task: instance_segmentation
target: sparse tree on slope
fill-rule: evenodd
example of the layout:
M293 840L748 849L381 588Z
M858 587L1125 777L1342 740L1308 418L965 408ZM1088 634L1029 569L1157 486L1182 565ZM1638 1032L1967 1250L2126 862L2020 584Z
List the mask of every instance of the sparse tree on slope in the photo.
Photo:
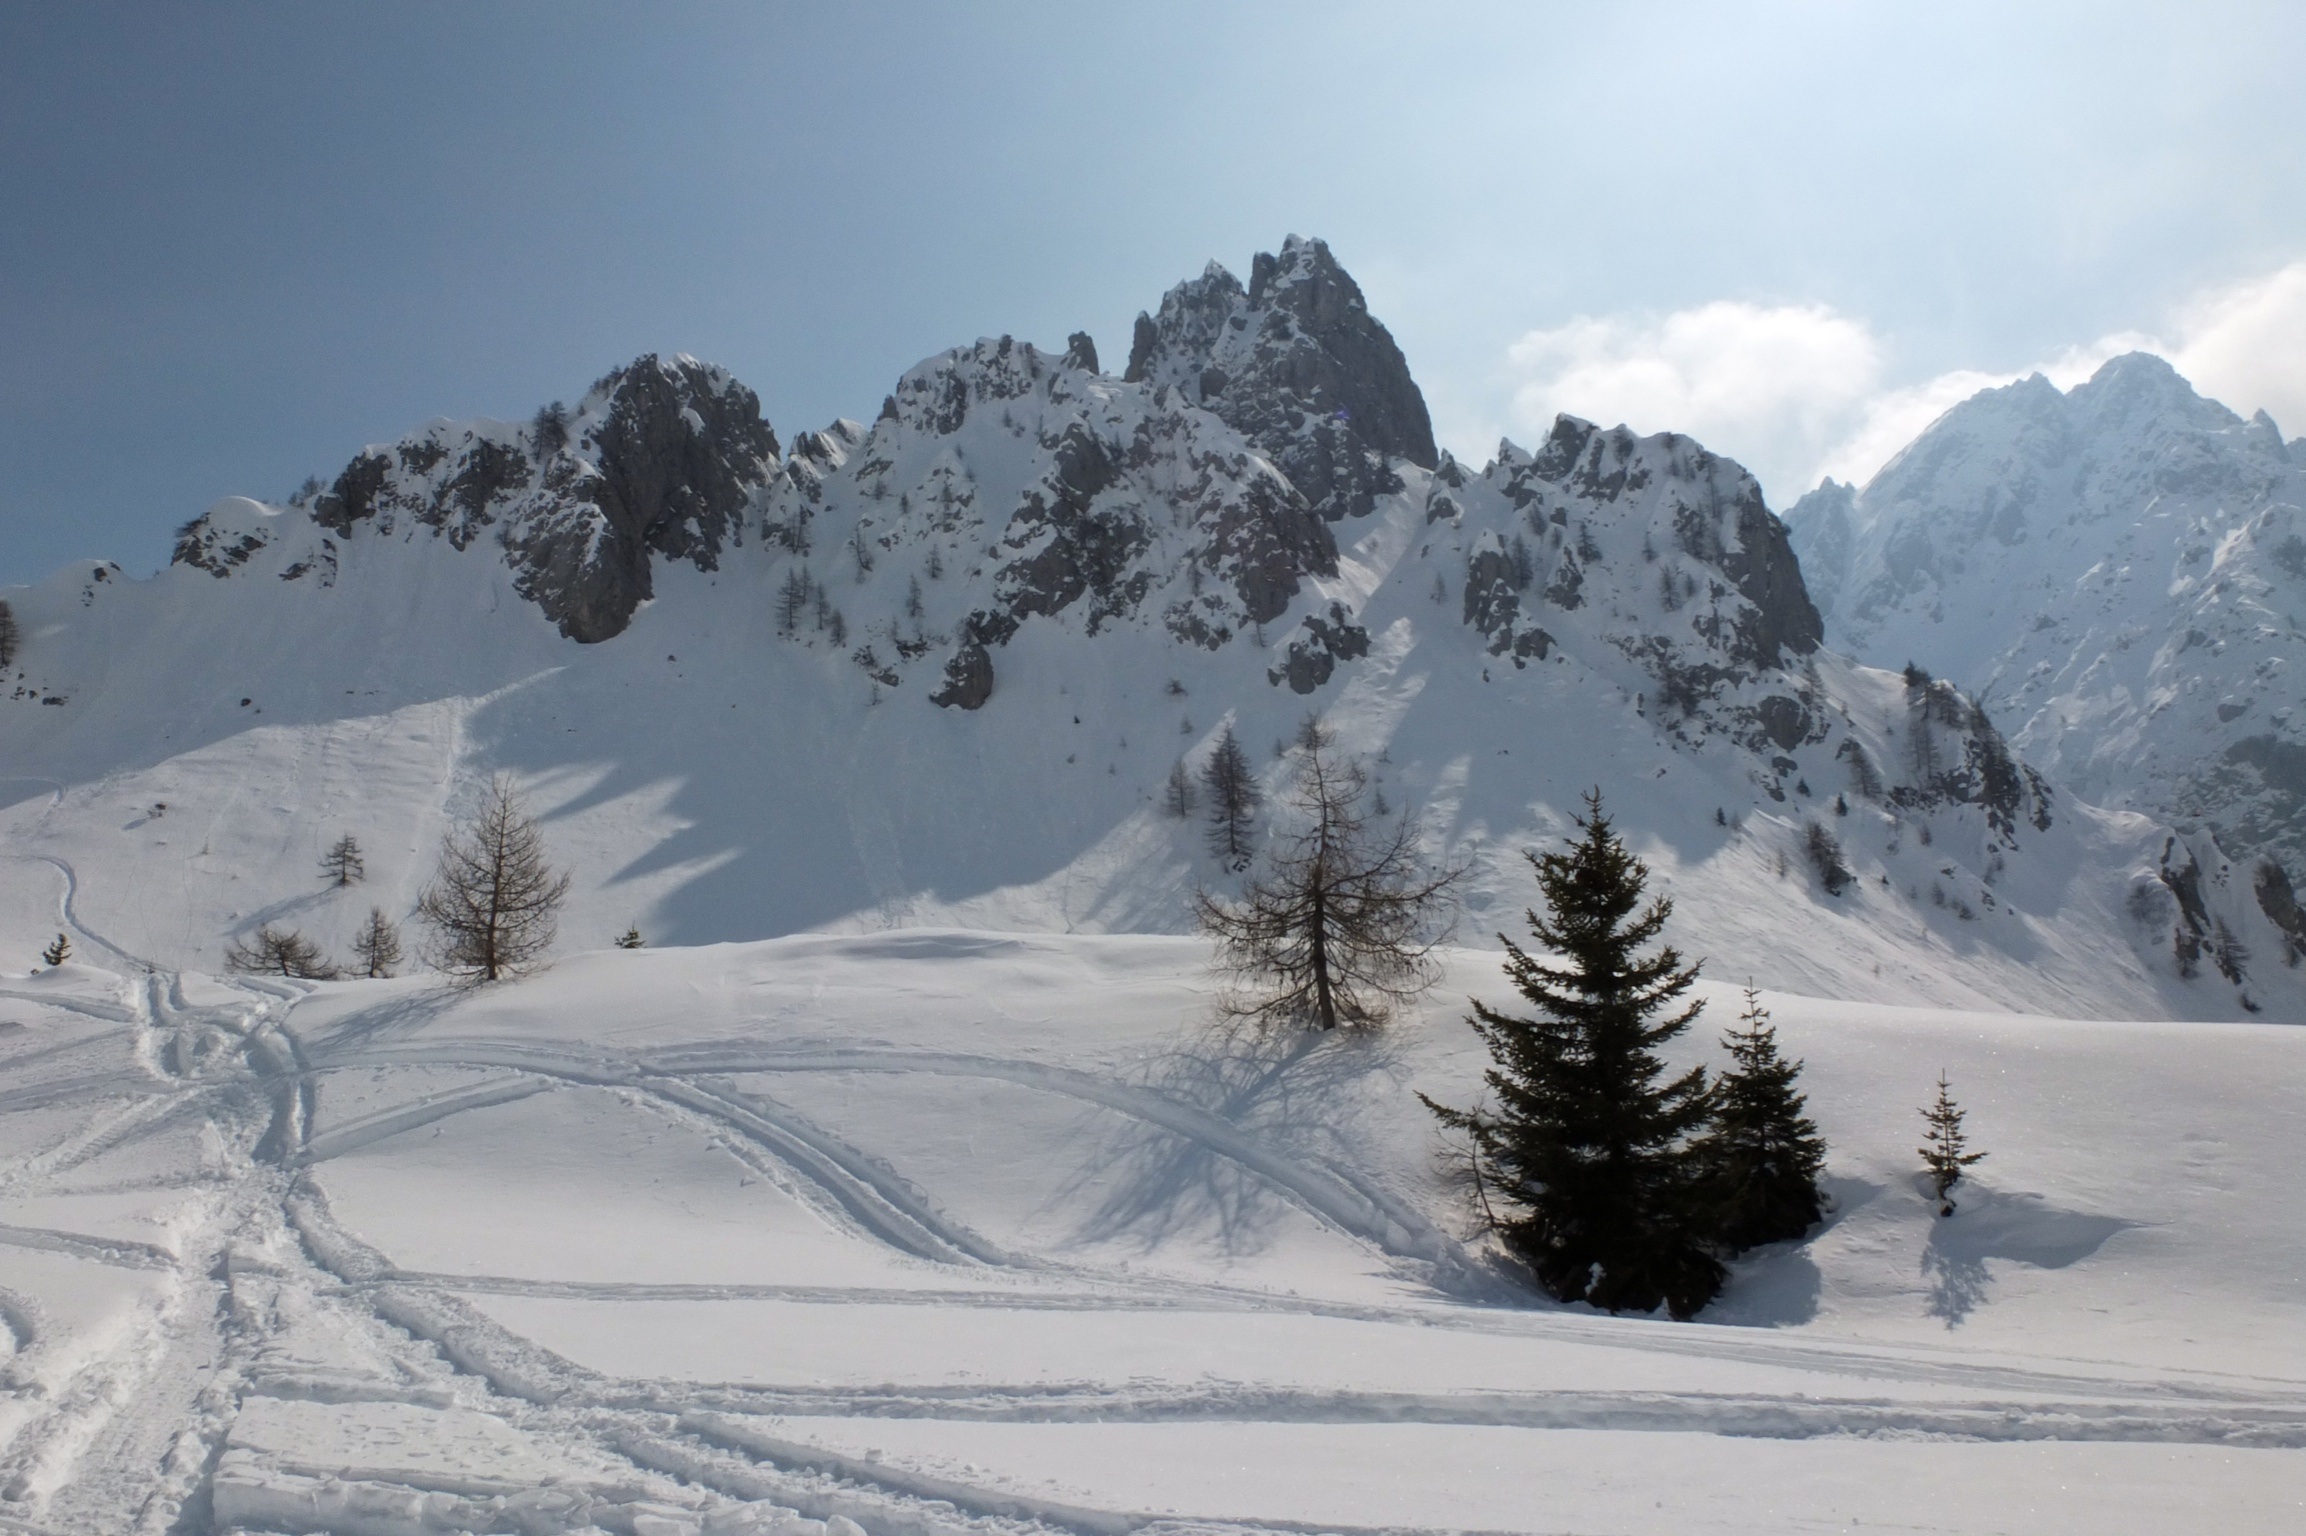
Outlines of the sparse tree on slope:
M1209 844L1212 854L1233 868L1244 868L1250 855L1255 814L1263 799L1248 759L1229 723L1222 731L1202 772L1203 784L1209 795Z
M320 867L325 878L332 884L340 887L359 882L365 877L365 866L359 845L353 835L345 834L323 856Z
M362 929L352 942L352 949L363 975L369 978L390 977L403 958L402 947L397 928L380 908L372 907L372 911Z
M419 899L417 913L434 932L433 957L441 969L476 982L494 981L529 969L548 950L556 935L556 914L570 887L570 876L553 871L546 863L543 842L510 779L500 775L491 782L484 805L472 821L445 838L436 878Z
M614 941L617 948L629 950L638 950L646 947L646 942L636 925L630 927Z
M1236 981L1228 1012L1262 1023L1299 1022L1328 1031L1341 1024L1374 1025L1429 987L1435 975L1429 953L1444 934L1451 890L1465 873L1462 865L1430 870L1419 857L1416 821L1407 816L1381 827L1362 804L1367 778L1356 763L1335 761L1324 748L1307 749L1291 802L1304 827L1272 852L1267 868L1236 904L1200 892L1195 903L1200 924L1218 943L1219 963Z
M1164 788L1162 802L1164 813L1178 820L1188 819L1196 808L1197 800L1193 783L1185 768L1183 760L1174 763Z
M335 979L341 972L327 961L318 945L295 930L279 930L266 923L247 941L235 941L227 947L225 958L228 968L244 973L275 974L298 979Z
M1805 1097L1794 1086L1803 1064L1780 1056L1773 1027L1755 989L1747 987L1739 1026L1722 1039L1735 1064L1716 1080L1713 1096L1714 1123L1699 1148L1711 1178L1718 1241L1732 1253L1803 1235L1822 1217L1823 1199L1817 1183L1826 1150L1814 1123L1804 1115Z
M53 943L41 952L44 963L51 967L60 966L70 958L71 946L67 935L59 931Z
M12 665L19 642L20 632L11 608L7 602L0 600L0 669Z
M1476 1003L1472 1022L1495 1062L1485 1076L1495 1109L1464 1111L1425 1101L1443 1123L1469 1133L1486 1195L1501 1196L1508 1209L1492 1215L1495 1231L1554 1297L1620 1311L1651 1311L1663 1303L1677 1319L1691 1316L1716 1295L1726 1275L1710 1246L1712 1215L1694 1137L1708 1122L1709 1096L1702 1067L1669 1079L1656 1050L1688 1029L1703 1003L1675 1006L1699 975L1670 945L1641 954L1663 931L1672 903L1663 896L1641 905L1649 871L1613 833L1597 791L1578 823L1584 835L1564 853L1531 854L1546 911L1527 913L1533 935L1565 964L1548 964L1505 940L1508 976L1538 1014L1526 1019Z
M1956 1207L1949 1193L1963 1177L1963 1170L1988 1156L1985 1152L1969 1152L1963 1126L1964 1112L1951 1100L1949 1079L1942 1070L1935 1102L1921 1111L1928 1128L1923 1146L1918 1150L1931 1180L1933 1196L1940 1203L1939 1215L1951 1217Z

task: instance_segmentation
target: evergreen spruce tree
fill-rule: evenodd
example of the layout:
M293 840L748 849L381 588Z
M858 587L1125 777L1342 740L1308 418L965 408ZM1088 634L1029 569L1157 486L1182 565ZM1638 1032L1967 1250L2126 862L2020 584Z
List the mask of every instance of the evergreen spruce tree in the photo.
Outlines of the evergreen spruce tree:
M352 949L363 975L369 978L390 977L404 956L397 928L380 908L373 907L369 917L361 930L352 941Z
M0 599L0 668L5 668L13 663L19 642L19 628L10 606L6 601Z
M42 951L42 959L50 967L60 966L70 958L71 946L67 935L59 931L53 943Z
M1254 817L1263 797L1246 754L1229 724L1223 730L1202 772L1203 784L1209 795L1209 844L1212 854L1233 868L1244 868L1250 855Z
M1985 1152L1969 1152L1963 1126L1964 1112L1951 1100L1949 1080L1942 1069L1935 1103L1921 1111L1928 1128L1924 1144L1919 1150L1932 1183L1933 1197L1939 1201L1941 1217L1951 1216L1957 1208L1949 1193L1963 1177L1963 1170L1988 1156Z
M1709 1095L1702 1067L1669 1078L1656 1050L1688 1029L1703 1002L1675 1006L1699 975L1670 945L1641 954L1663 931L1672 903L1662 896L1642 905L1649 871L1615 836L1596 790L1578 824L1583 834L1566 852L1530 854L1547 912L1529 911L1530 931L1562 964L1548 964L1505 939L1507 976L1538 1013L1526 1019L1476 1003L1473 1023L1495 1063L1485 1076L1496 1107L1467 1111L1424 1100L1443 1123L1469 1133L1485 1195L1505 1202L1490 1218L1505 1247L1528 1263L1549 1295L1618 1311L1648 1311L1664 1304L1677 1319L1692 1316L1718 1293L1726 1273L1709 1245L1712 1223L1703 1164L1693 1140L1708 1122Z
M365 866L357 839L346 833L324 854L320 865L321 871L330 883L342 887L361 881L365 875Z
M1754 988L1748 986L1738 1027L1722 1039L1735 1064L1716 1079L1713 1095L1714 1125L1700 1143L1711 1181L1717 1240L1732 1253L1804 1235L1822 1216L1823 1199L1817 1183L1826 1150L1814 1123L1803 1114L1805 1098L1794 1085L1804 1063L1785 1060L1778 1052L1774 1030Z

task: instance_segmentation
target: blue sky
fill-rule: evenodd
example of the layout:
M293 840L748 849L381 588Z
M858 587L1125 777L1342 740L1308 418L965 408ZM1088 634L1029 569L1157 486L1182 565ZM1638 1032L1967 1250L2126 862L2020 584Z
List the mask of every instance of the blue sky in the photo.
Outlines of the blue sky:
M1959 392L2037 365L2069 377L2123 345L2158 346L2223 399L2306 431L2306 8L2284 4L873 5L52 5L0 0L0 583L28 580L84 555L152 569L172 528L225 493L276 497L436 415L523 416L643 350L688 351L726 364L759 391L779 433L873 411L900 371L940 348L1003 332L1052 345L1086 327L1118 367L1134 314L1212 257L1236 268L1292 231L1326 236L1406 349L1448 446L1479 459L1503 432L1526 438L1558 409L1690 432L1754 465L1780 505L1825 471L1859 474Z

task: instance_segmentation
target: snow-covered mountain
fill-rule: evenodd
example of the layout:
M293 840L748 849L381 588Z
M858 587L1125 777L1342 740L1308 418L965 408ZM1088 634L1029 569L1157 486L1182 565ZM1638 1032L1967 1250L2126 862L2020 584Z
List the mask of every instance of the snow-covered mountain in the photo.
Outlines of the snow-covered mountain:
M2181 934L2206 932L2185 913L2187 867L2227 881L2278 919L2284 955L2295 964L2306 944L2288 871L2306 870L2306 728L2294 655L2306 632L2306 443L2286 442L2263 411L2249 421L2198 394L2159 357L2134 353L2110 361L2089 381L2064 394L2040 375L1977 396L1947 413L1862 489L1827 482L1787 513L1804 571L1826 617L1828 641L1865 660L1938 672L1987 700L2026 759L2083 797L2178 824L2191 835L2171 852L2167 907Z
M1293 239L1241 283L1214 267L1140 321L1125 377L1103 373L1087 336L1054 353L1004 337L931 357L900 380L870 426L844 420L780 446L750 390L695 360L644 357L531 423L435 423L280 506L232 499L185 529L174 565L146 581L91 564L7 595L25 634L0 717L0 839L73 882L74 921L131 954L213 969L228 939L278 920L340 945L370 903L408 910L445 825L493 770L522 775L578 880L564 939L591 948L632 923L671 943L925 923L1051 930L1177 931L1193 886L1230 877L1204 854L1202 827L1163 814L1160 786L1230 724L1283 788L1286 744L1309 712L1373 765L1377 792L1474 863L1467 934L1514 926L1531 893L1521 850L1553 839L1596 784L1678 902L1676 939L1725 973L1816 995L1995 1004L2063 1013L2304 1016L2278 921L2233 871L2187 862L2167 827L2082 802L2008 748L1986 713L1946 683L1865 668L1831 652L1786 534L1748 473L1689 441L1562 419L1534 453L1508 444L1478 473L1434 451L1423 401L1391 339L1322 244ZM312 861L347 830L370 851L368 887L321 888ZM53 930L40 896L21 896L6 940Z

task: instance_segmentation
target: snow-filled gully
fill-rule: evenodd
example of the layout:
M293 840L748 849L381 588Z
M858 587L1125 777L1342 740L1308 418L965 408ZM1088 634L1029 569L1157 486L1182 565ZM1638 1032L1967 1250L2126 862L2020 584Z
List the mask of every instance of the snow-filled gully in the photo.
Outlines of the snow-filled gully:
M1335 1158L1309 1158L1162 1089L1083 1069L989 1053L712 1042L630 1050L411 1030L406 999L300 1031L301 984L199 982L141 965L118 1001L61 999L91 1029L128 1022L134 1039L95 1034L22 1056L0 1112L78 1112L79 1123L0 1170L0 1197L27 1203L181 1185L184 1171L148 1162L144 1179L85 1179L194 1132L239 1171L180 1203L165 1231L151 1236L0 1219L0 1249L33 1262L90 1266L133 1284L109 1333L75 1322L53 1295L0 1287L0 1319L15 1342L1 1390L0 1531L630 1532L635 1536L890 1534L1416 1528L1452 1518L1303 1521L1082 1498L1065 1479L1010 1469L875 1449L869 1425L942 1424L974 1435L1179 1434L1203 1424L1294 1435L1420 1432L1681 1436L1799 1442L1931 1440L1957 1444L2306 1449L2306 1401L2292 1383L1855 1344L1747 1328L1675 1327L1499 1305L1498 1281L1382 1182ZM330 1172L508 1112L581 1101L652 1126L692 1127L863 1251L889 1254L888 1281L619 1279L401 1264L341 1211ZM1388 1300L1122 1267L988 1233L816 1114L761 1085L886 1079L1002 1085L1125 1119L1234 1167L1396 1278ZM610 1309L668 1328L753 1326L696 1309L762 1308L767 1329L864 1317L867 1330L973 1316L1030 1341L1064 1318L1112 1329L1323 1328L1416 1358L1462 1341L1567 1361L1561 1382L1424 1387L1197 1371L1096 1377L1066 1357L1004 1377L997 1357L957 1376L832 1379L732 1352L725 1369L642 1375L588 1363L522 1329L580 1308L579 1339Z

